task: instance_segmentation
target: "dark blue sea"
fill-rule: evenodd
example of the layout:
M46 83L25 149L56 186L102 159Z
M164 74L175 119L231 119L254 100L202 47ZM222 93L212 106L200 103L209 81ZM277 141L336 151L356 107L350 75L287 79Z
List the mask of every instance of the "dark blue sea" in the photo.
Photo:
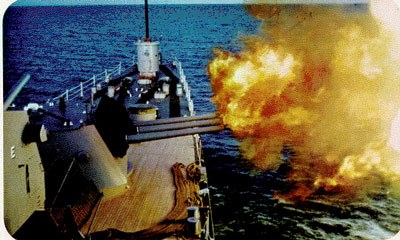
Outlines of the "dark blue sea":
M383 194L378 194L359 201L343 203L331 203L327 201L307 201L300 204L291 204L273 199L274 192L285 188L285 177L278 173L259 170L249 162L243 159L238 149L238 143L232 136L228 129L219 133L202 135L204 150L204 157L208 165L208 174L212 200L213 219L215 224L216 239L371 239L385 239L392 236L400 230L400 201ZM126 6L10 7L4 15L4 83L3 87L5 94L24 73L30 73L32 78L15 102L18 108L29 102L41 103L63 92L66 87L75 86L81 80L86 80L108 68L113 68L121 61L125 67L132 63L135 49L134 42L144 35L143 6ZM209 113L215 111L215 107L211 101L212 93L206 69L207 64L213 56L212 49L218 46L233 52L241 51L240 36L256 33L260 22L250 16L242 5L150 5L150 34L155 40L160 40L164 58L176 57L181 60L191 88L197 114Z

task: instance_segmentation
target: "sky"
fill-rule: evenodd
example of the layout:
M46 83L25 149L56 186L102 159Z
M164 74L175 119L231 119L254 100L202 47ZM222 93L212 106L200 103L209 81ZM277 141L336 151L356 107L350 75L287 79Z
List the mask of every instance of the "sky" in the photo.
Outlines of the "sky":
M17 0L14 5L32 6L41 5L84 5L101 4L99 5L107 4L111 4L115 5L122 4L143 4L144 0ZM222 4L220 3L227 4L239 4L243 3L243 0L185 0L149 0L149 4L180 4L184 3L189 4Z

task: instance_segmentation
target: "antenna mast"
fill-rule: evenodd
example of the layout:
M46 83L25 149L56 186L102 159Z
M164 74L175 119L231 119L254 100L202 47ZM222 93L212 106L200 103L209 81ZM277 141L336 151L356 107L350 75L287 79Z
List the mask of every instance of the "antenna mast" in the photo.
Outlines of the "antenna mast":
M151 84L153 79L155 79L159 70L160 60L159 41L152 42L149 33L149 27L148 4L148 0L145 0L145 19L146 35L144 41L140 39L136 42L137 50L137 64L139 72L139 76L138 83L141 84Z
M148 0L145 0L145 13L146 33L145 41L149 41L150 42L151 40L149 34L149 24L148 9Z

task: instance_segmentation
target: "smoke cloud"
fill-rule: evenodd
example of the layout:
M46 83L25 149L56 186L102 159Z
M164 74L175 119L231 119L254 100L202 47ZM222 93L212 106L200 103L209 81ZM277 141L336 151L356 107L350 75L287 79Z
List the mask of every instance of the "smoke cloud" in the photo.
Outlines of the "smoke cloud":
M249 1L246 6L248 13L262 22L258 35L243 37L243 50L237 54L220 49L214 49L215 57L209 64L208 70L214 95L213 99L224 122L241 142L241 153L261 169L276 170L284 161L281 156L282 146L290 146L296 154L289 161L291 171L287 177L294 187L288 192L280 193L275 196L295 201L308 199L319 194L331 194L349 199L383 190L400 195L400 190L396 183L400 180L400 114L400 83L399 30L392 23L398 11L385 11L387 5L381 1L373 1L368 5L291 5L263 4Z

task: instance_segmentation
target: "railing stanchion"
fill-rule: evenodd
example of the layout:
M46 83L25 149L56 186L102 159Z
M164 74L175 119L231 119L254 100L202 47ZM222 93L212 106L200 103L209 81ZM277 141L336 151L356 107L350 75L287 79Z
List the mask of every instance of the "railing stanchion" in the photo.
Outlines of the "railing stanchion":
M105 69L104 73L105 71L105 82L108 82L108 76L107 69Z
M83 81L81 81L80 84L80 97L83 98Z

